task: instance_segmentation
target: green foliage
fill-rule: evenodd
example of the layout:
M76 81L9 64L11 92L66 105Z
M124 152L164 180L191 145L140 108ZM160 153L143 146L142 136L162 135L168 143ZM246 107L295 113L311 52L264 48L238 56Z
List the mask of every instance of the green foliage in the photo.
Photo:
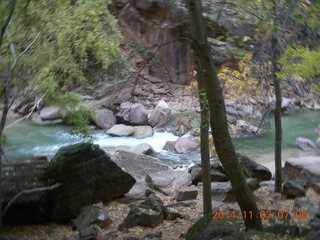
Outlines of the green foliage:
M320 64L319 66L320 58L320 47L314 50L310 50L306 48L300 48L290 47L286 49L286 50L283 56L280 61L283 67L282 73L280 77L284 77L287 75L291 75L298 76L302 78L308 78L313 77L320 74ZM320 83L316 83L312 88L313 91L318 92L320 91Z

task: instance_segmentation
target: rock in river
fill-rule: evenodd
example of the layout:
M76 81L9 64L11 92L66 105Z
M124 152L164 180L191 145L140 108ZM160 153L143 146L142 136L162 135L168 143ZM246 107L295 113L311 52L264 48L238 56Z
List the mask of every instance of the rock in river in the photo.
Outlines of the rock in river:
M110 135L117 136L129 136L133 135L135 131L134 127L125 125L123 124L116 124L108 130L107 131L106 133Z

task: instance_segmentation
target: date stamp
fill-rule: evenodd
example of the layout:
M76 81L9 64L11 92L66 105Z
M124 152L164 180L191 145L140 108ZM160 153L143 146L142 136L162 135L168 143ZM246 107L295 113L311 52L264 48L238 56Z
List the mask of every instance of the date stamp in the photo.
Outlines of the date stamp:
M291 218L298 219L306 219L310 216L309 215L307 210L298 210L296 211L292 214L290 214L290 211L280 210L275 211L267 210L263 210L259 211L257 215L255 216L252 211L241 211L243 212L237 211L225 211L219 210L217 211L213 211L212 214L212 219L241 219L242 217L245 219L251 219L255 218L260 219L276 219L274 218L281 219L287 219Z

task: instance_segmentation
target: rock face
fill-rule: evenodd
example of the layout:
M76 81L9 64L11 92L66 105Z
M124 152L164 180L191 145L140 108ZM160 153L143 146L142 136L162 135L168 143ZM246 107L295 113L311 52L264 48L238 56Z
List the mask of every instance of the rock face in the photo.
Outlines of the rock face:
M185 9L181 7L172 5L165 1L159 0L132 0L122 8L119 17L119 22L125 32L134 40L149 47L156 47L181 37L187 37L188 26L187 13ZM193 64L190 45L187 41L176 41L161 48L158 53L160 58L164 63L169 75L169 79L174 83L179 84L189 84L192 80Z
M59 114L60 108L57 106L50 106L43 108L40 112L40 116L42 120L55 120L61 118L60 113Z
M158 127L168 122L169 121L171 112L168 105L165 101L161 100L162 101L159 101L153 110L150 116L149 120L149 124L153 127Z
M292 158L286 161L283 172L283 176L284 180L288 180L297 181L304 183L308 185L312 185L312 183L316 183L320 182L320 157L313 157L309 156L311 157Z
M185 137L180 137L176 142L174 146L174 150L175 149L177 153L184 153L190 150L197 148L199 146L199 142L198 144L197 140Z
M148 114L146 108L141 104L127 102L120 104L120 110L117 116L121 118L125 121L133 125L147 125L148 123Z
M48 185L55 183L61 183L60 187L52 191L53 213L52 220L64 221L69 219L78 215L83 206L102 201L104 202L115 199L123 195L129 191L135 183L135 179L127 173L121 170L99 146L88 143L81 143L61 148L57 153L48 166L46 176Z
M296 144L304 151L312 151L316 149L317 147L315 143L309 139L301 137L298 137L296 140Z
M108 130L109 129L114 125L116 124L116 118L114 114L111 110L107 109L102 109L104 110L98 110L96 114L96 117L93 119L95 123L99 128Z
M107 131L106 133L113 136L129 136L133 135L135 131L134 127L125 125L123 124L116 124L108 130Z
M272 175L271 171L267 168L262 165L255 162L245 155L241 153L238 152L236 153L239 161L243 169L245 176L251 178L255 178L261 181L267 181L271 179Z

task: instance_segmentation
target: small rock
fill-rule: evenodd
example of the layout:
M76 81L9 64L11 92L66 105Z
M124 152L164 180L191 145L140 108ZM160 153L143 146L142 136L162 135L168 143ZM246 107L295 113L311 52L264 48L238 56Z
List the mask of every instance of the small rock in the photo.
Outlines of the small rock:
M117 124L113 126L106 132L106 133L110 135L117 136L129 136L133 135L135 131L134 127L125 125L123 124Z
M175 152L174 148L174 144L175 146L176 141L167 141L164 146L163 149L164 150L171 152Z
M97 203L99 204L95 204L84 207L81 211L80 215L73 221L73 225L75 226L78 231L93 224L95 224L102 228L106 227L112 223L112 221L106 214L104 207L102 203Z
M93 226L82 228L84 229L79 230L79 235L81 240L97 240L97 239L100 229L97 225L93 225Z
M134 147L129 148L128 151L138 154L144 154L149 155L153 153L154 151L152 147L147 143L142 143Z
M282 193L288 197L288 198L292 198L305 196L305 191L304 186L297 182L292 181L288 181L283 184L283 189Z
M165 207L164 210L165 210L165 214L164 219L167 220L174 220L178 218L183 218L183 216L176 210L170 209Z
M190 186L183 186L176 190L176 198L175 196L176 201L181 201L197 199L196 198L198 194L198 191L196 187Z
M197 140L185 137L180 137L175 143L174 149L175 149L177 153L184 153L188 151L196 148L199 147L199 142L198 144Z
M144 236L145 238L154 239L161 239L162 237L162 232L160 231L155 231L157 232L146 233Z
M134 132L133 136L139 139L140 139L153 136L154 133L152 127L148 126L135 126L134 128Z

